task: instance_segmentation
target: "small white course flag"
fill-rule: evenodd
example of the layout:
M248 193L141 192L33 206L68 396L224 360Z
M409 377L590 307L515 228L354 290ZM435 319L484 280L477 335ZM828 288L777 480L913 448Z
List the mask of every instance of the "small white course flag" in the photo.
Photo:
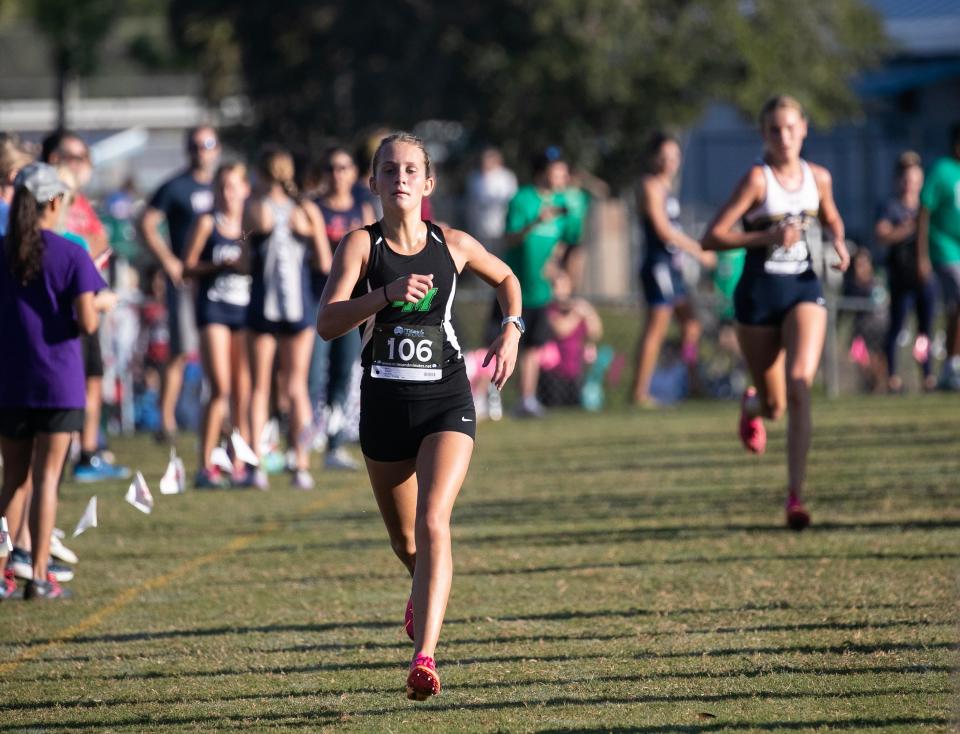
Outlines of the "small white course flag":
M89 528L98 526L97 513L97 497L93 496L89 501L83 514L76 526L71 537L76 537Z
M8 554L13 552L13 544L9 532L8 524L5 516L0 516L0 543L6 550Z
M217 446L211 451L210 458L211 463L218 467L229 474L233 469L233 464L226 450L222 446Z
M279 422L274 418L268 421L264 426L259 437L258 446L260 455L265 456L275 449L279 442Z
M153 498L141 472L138 471L130 485L124 499L135 508L146 514L150 514L153 507Z
M182 476L183 472L183 466L182 462L176 454L175 448L171 448L170 459L164 474L159 483L160 493L164 495L169 495L181 493L185 490L185 477Z
M243 438L237 430L233 430L231 437L231 442L234 454L238 459L246 464L253 466L259 466L259 459L256 454Z

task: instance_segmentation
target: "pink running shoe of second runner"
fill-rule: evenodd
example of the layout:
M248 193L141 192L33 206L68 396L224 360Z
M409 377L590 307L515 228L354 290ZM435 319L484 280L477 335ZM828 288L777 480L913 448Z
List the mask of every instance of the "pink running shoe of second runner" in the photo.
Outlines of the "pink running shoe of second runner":
M762 420L759 416L750 417L746 409L746 405L749 400L755 397L757 393L755 388L749 387L744 393L741 403L741 411L739 423L739 436L745 448L752 453L759 454L764 453L766 445L766 431Z
M414 623L413 612L412 595L408 600L408 602L405 610L404 623L404 627L407 634L411 640L414 640Z
M440 679L437 673L434 659L424 655L417 655L411 665L406 684L406 695L409 700L423 701L434 695L438 695L441 691Z
M788 528L799 532L809 526L811 519L809 514L798 497L792 492L788 498L786 505L786 517Z

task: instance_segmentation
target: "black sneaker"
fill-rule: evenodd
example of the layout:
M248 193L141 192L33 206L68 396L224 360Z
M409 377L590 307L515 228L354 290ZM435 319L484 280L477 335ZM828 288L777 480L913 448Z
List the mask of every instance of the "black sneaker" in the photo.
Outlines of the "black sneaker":
M32 561L32 553L16 546L8 557L8 567L11 568L16 577L29 581L33 578ZM74 578L74 572L72 568L51 558L48 563L48 573L52 573L58 582L68 582Z
M72 593L68 590L61 587L52 573L48 572L46 581L31 580L26 583L24 594L24 600L40 599L45 600L52 600L67 599L72 597Z

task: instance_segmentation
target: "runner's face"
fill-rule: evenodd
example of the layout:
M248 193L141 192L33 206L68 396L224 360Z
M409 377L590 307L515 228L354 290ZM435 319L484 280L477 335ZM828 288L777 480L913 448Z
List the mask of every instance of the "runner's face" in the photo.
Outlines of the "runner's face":
M663 174L672 179L678 172L680 168L682 160L682 155L679 147L673 140L667 140L662 145L660 151L660 169Z
M232 170L224 176L222 184L222 195L225 209L230 212L238 212L242 211L243 206L250 193L250 189L249 184L244 173L239 170Z
M357 169L351 157L347 154L343 152L337 152L332 155L329 162L329 170L333 184L334 189L340 193L348 193L356 181L357 177Z
M807 126L806 122L798 110L790 107L783 107L775 110L768 114L764 122L763 131L763 138L766 150L777 162L790 162L799 158L803 143L807 134Z
M425 156L418 146L408 143L395 142L387 145L381 150L379 165L372 183L372 190L380 196L384 209L393 208L404 212L414 210L419 211L423 198L432 192L434 180L426 175Z

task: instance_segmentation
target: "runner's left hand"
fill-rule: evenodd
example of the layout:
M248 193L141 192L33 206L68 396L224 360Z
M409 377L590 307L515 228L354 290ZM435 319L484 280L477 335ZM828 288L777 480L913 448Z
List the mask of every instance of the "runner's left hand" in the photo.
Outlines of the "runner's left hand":
M850 257L844 241L835 238L833 244L836 253L838 257L838 261L832 265L833 269L843 272L847 270L850 263Z
M487 366L492 359L496 359L494 374L491 380L498 390L501 390L513 372L516 365L520 332L513 325L508 324L497 337L491 345L483 362L483 367Z

